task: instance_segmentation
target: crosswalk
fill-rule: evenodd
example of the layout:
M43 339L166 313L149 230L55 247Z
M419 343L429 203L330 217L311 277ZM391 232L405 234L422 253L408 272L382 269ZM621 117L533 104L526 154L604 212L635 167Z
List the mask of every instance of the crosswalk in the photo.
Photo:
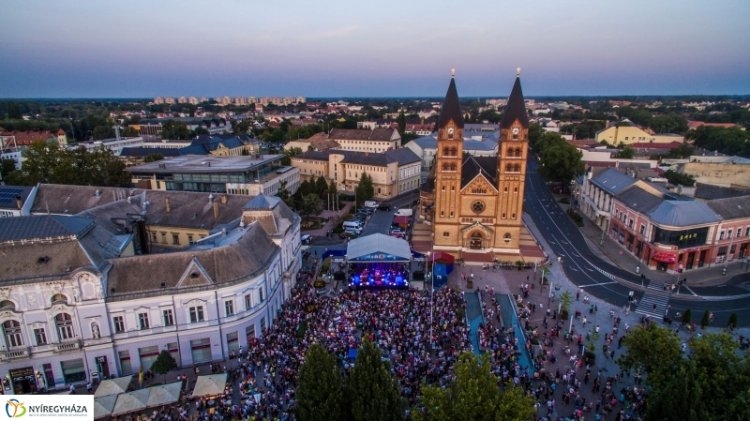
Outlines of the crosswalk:
M664 285L663 283L651 281L645 291L638 304L635 313L660 319L663 318L667 311L669 305L670 293L664 289Z

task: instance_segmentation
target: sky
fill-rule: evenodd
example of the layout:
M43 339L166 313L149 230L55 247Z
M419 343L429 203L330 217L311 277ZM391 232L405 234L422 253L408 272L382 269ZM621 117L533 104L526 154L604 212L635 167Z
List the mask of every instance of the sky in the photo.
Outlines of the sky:
M453 68L460 97L490 96L507 97L519 66L525 96L750 94L750 0L452 0L282 0L278 1L258 0L3 0L0 15L0 98L94 98L174 96L443 97Z

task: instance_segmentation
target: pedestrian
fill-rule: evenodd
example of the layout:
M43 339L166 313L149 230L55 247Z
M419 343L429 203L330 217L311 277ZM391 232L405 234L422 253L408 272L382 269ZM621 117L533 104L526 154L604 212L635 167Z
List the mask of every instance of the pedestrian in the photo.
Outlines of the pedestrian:
M69 389L70 393L71 394L75 394L75 385L73 384L71 384Z
M90 380L86 385L87 393L90 394L92 393L92 383Z

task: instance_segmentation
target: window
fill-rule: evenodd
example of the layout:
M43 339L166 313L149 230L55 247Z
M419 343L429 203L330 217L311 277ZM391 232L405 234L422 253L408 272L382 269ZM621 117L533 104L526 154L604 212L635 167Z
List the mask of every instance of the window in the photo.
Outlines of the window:
M72 339L74 336L73 326L72 319L70 315L66 313L61 313L55 316L55 322L59 338L62 342L62 340Z
M234 314L233 301L231 300L227 300L229 301L225 301L225 313L227 317L231 316Z
M450 235L451 234L447 231L444 231L443 234L444 237L449 237Z
M174 324L174 317L172 309L167 309L163 310L163 322L164 326L173 326Z
M99 339L101 336L99 325L98 323L94 322L91 325L91 334L93 339Z
M731 239L732 237L733 229L732 231L731 229L727 231L727 239Z
M149 324L148 313L138 313L138 317L139 329L142 330L149 329Z
M6 345L11 348L14 347L18 347L23 345L21 331L21 327L19 322L14 320L8 320L2 324L3 332L5 337Z
M505 233L504 236L504 242L506 242L507 243L511 241L511 234L509 233Z
M188 240L188 242L190 245L194 244L194 236L192 234L188 234L187 236Z
M250 310L252 307L252 298L251 294L248 294L244 296L245 304L245 308L246 310Z
M113 320L114 332L117 333L121 333L125 331L124 322L123 316L114 316L112 320Z
M197 306L195 307L190 307L189 312L190 322L193 323L203 322L204 320L204 311L202 306Z
M719 240L723 240L725 235L725 231L721 231L720 234Z
M642 236L644 234L645 230L645 225L641 224L639 230L639 232Z
M265 302L264 301L264 294L263 287L260 287L259 290L259 298L261 303Z
M177 233L172 233L172 244L174 245L178 245L180 244L179 239L179 234Z
M44 328L37 328L33 330L36 343L37 346L41 346L47 344L46 332L45 332Z

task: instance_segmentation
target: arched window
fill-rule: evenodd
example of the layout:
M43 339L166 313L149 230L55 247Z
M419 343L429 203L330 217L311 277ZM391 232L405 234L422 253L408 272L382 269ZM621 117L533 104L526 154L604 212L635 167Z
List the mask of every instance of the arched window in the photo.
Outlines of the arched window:
M513 171L516 172L520 172L521 169L521 165L519 164L514 164L514 168Z
M480 232L475 232L473 233L472 233L469 239L469 248L472 249L482 249L483 247L483 238Z
M521 157L522 155L522 149L520 148L516 148L514 152L514 155L517 157Z
M70 315L66 313L60 313L55 316L55 324L58 332L58 336L61 341L74 338L74 333L72 319Z
M457 153L458 149L456 147L452 147L451 150L451 156L457 156L458 152Z
M20 322L13 320L8 320L2 324L3 332L5 339L6 346L9 348L18 347L23 345L22 338Z
M8 300L4 300L0 301L0 310L7 311L15 311L15 305L12 301Z
M505 233L503 239L504 237L504 242L509 243L511 240L511 234L509 233Z
M457 165L455 163L451 163L450 166L450 171L454 171L455 172L457 168Z
M512 164L506 164L506 172L511 172L513 167Z
M58 293L51 298L51 303L54 304L67 304L68 301L66 296L64 294Z

